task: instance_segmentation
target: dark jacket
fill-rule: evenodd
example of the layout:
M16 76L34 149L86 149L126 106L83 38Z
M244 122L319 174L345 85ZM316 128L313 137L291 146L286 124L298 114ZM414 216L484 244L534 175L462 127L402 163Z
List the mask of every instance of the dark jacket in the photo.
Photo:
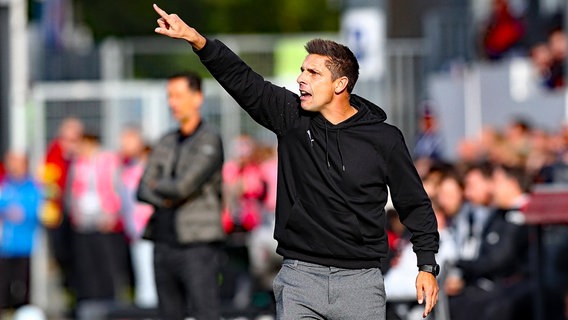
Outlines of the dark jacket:
M251 69L235 54L219 41L208 40L206 46L197 52L202 62L218 81L249 114L255 121L277 134L279 167L278 178L275 237L278 242L277 252L285 257L326 265L347 268L379 267L381 259L386 258L388 247L385 226L385 208L389 186L393 201L402 221L413 233L412 241L420 264L435 264L434 254L438 248L438 236L436 219L407 149L401 132L395 127L385 123L386 115L383 110L366 100L355 95L351 95L351 104L358 109L358 114L334 126L320 114L303 110L297 94L266 81Z
M221 224L221 209L222 179L221 172L223 161L223 151L221 139L217 131L206 123L202 123L192 135L180 142L180 135L178 131L171 132L162 137L155 146L149 158L137 192L138 199L153 205L156 209L147 226L144 237L150 239L155 239L161 235L156 234L158 215L172 213L172 223L178 244L188 244L198 242L215 242L224 239L224 234Z
M497 282L502 281L509 281L512 279L522 279L528 274L529 236L528 226L521 223L522 215L520 211L516 209L505 210L499 209L492 214L490 219L486 222L486 226L483 232L479 252L477 259L469 261L458 261L457 266L462 270L464 278L468 284L476 284L477 280L482 278Z

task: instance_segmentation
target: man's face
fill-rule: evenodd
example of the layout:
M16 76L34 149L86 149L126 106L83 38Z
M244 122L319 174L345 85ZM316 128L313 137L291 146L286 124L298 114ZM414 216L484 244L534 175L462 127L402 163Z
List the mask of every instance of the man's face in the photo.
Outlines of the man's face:
M13 178L20 179L26 176L27 170L27 161L25 155L21 154L17 152L9 152L5 158L5 165L7 173L11 175Z
M332 73L325 65L328 60L328 58L324 56L314 54L310 54L305 59L301 68L301 73L297 79L299 85L301 106L304 110L318 112L325 108L332 100L335 92L336 81L332 81Z
M471 170L465 177L465 196L468 200L474 204L479 205L486 205L490 204L492 195L492 186L491 179L486 177L478 170Z
M144 147L144 143L143 139L138 131L134 130L124 130L120 137L120 151L123 156L128 157L135 157L139 155L143 152Z
M509 178L505 172L501 169L494 170L492 175L493 193L493 204L499 207L506 207L513 196L513 190L512 192L513 183L513 179Z
M62 149L65 158L75 155L77 153L81 143L83 133L83 129L82 125L78 122L73 121L69 121L63 125L59 133L59 137L58 139Z
M452 217L456 215L459 211L462 205L463 201L463 191L459 184L456 180L450 178L446 178L440 182L438 189L437 198L437 202L440 207L443 211L446 216Z
M180 123L184 123L188 121L199 114L199 108L203 100L203 96L200 92L191 90L186 79L184 78L175 78L169 80L167 85L168 101L173 117Z

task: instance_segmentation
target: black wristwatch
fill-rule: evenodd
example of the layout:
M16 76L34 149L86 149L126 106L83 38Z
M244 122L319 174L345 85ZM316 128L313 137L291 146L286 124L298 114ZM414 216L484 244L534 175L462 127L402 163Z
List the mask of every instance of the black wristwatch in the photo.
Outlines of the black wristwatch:
M420 272L421 271L422 271L430 273L434 275L434 276L438 276L438 275L440 271L440 266L437 264L433 265L429 265L425 264L427 265L421 265L418 267Z

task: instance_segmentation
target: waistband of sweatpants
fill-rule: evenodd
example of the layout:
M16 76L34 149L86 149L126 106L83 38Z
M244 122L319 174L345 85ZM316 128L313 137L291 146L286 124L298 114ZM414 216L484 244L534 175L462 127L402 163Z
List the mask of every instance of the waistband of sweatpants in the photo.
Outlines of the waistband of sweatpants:
M315 269L328 270L332 269L339 270L355 270L352 268L344 268L340 267L323 265L315 263L309 262L304 261L296 259L285 258L282 262L282 265L295 266L293 267L302 266L306 266ZM371 268L354 268L357 269L376 269L372 266ZM378 267L375 268L377 269L381 269Z

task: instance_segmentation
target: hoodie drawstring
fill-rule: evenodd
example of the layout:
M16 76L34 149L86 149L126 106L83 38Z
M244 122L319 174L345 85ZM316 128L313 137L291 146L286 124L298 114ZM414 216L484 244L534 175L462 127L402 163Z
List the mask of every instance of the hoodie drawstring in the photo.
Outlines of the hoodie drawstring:
M337 130L337 146L340 158L342 171L345 172L346 170L342 153L341 148L340 138L340 134L341 130ZM326 159L327 167L330 168L331 166L329 158L328 145L328 129L327 122L325 122L325 147Z
M337 145L340 158L342 169L343 172L345 172L345 165L343 159L341 148L340 138L340 134L341 130L339 129L337 132Z
M326 137L325 143L325 147L326 157L327 167L330 168L330 164L328 150L328 129L327 122L324 122L325 126L325 139Z

